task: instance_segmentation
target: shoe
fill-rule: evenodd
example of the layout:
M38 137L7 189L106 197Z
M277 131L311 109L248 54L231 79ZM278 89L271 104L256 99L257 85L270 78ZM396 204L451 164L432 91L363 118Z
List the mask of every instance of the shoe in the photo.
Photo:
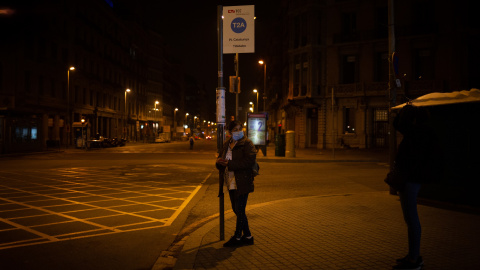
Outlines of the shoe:
M223 244L223 247L237 247L243 245L243 243L241 239L238 239L234 236L232 236L228 241Z
M407 255L407 257L400 259L397 260L398 264L392 268L395 270L418 270L422 269L424 261L420 255L416 261L417 262L411 262Z
M243 236L242 235L241 240L244 246L245 245L253 245L254 243L254 239L253 235L249 240L247 237Z
M406 256L402 258L396 259L396 263L399 264L401 264L407 261L409 261L409 255ZM419 260L420 265L423 265L424 263L422 256L419 256L417 260L418 262Z

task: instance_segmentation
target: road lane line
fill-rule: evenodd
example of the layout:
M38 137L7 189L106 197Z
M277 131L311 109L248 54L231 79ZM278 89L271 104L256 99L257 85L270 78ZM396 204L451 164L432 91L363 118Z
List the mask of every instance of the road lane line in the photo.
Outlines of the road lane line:
M170 226L173 222L179 215L192 199L200 189L209 177L210 177L212 173L209 173L207 176L195 189L179 207L176 211L169 219L167 223L165 223L166 226Z
M43 233L32 229L28 227L10 221L6 219L0 218L0 221L6 223L19 229L21 229L31 233L39 236L45 239L47 239L51 241L58 241L58 239L54 237ZM9 244L15 243L17 242L10 242Z

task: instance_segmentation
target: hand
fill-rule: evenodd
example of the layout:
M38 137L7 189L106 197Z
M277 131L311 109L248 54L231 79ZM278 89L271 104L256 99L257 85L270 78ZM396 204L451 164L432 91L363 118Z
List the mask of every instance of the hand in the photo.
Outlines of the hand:
M216 161L216 163L217 163L223 166L227 166L228 164L228 160L226 160L222 158L218 158Z

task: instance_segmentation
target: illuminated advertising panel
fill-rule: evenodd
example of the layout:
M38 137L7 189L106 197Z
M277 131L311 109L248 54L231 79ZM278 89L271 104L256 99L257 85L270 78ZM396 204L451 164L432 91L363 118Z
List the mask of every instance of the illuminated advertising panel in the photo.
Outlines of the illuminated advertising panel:
M252 141L254 145L266 145L266 125L267 115L263 113L249 113L247 116L247 137Z

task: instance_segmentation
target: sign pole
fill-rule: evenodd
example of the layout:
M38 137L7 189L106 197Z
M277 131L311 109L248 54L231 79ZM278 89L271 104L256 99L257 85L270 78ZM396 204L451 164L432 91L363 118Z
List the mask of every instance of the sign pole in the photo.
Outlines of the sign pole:
M240 91L238 82L239 72L239 55L240 54L236 53L235 58L235 68L236 72L235 83L235 88L236 102L235 119L237 122L238 120L238 111L239 95L239 91Z
M217 7L217 26L218 48L218 86L216 90L216 96L217 130L217 152L220 153L224 143L224 136L225 114L225 92L223 76L223 23L222 19L223 11L223 6L219 5ZM224 231L224 200L223 183L223 179L219 171L219 207L220 229L220 240L225 240Z
M389 55L388 59L389 63L389 72L388 95L389 121L389 160L390 170L393 169L396 151L396 131L393 125L393 118L394 114L391 108L395 106L396 100L396 89L394 88L394 84L393 61L393 57L395 50L395 44L394 21L394 0L388 0L388 25ZM390 194L396 194L396 191L390 188Z

